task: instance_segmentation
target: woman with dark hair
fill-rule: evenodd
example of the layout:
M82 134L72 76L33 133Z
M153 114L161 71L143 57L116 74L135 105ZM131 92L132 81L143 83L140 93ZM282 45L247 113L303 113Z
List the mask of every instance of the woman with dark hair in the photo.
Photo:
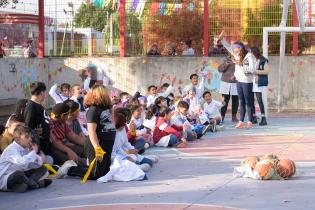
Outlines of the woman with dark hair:
M225 105L221 108L221 112L222 122L224 121L230 98L232 98L232 121L234 122L238 122L237 116L237 113L239 105L239 101L238 97L236 81L234 76L235 70L235 63L232 62L231 56L229 53L226 57L226 58L218 68L218 71L222 73L219 91L223 98L225 102Z
M266 117L267 105L267 96L268 76L269 70L268 59L261 55L261 53L258 47L252 47L251 49L251 53L255 56L256 60L255 70L254 72L253 89L253 93L255 93L259 106L261 113L261 122L258 124L261 126L267 125ZM253 113L255 113L255 108L253 105Z
M232 47L234 56L235 67L235 71L234 75L237 81L237 90L239 99L240 107L240 120L235 127L239 129L244 128L244 121L246 110L247 109L248 118L247 127L249 129L253 127L253 122L252 124L253 116L253 99L252 95L253 85L253 74L255 70L255 58L252 53L248 52L242 42L235 42Z

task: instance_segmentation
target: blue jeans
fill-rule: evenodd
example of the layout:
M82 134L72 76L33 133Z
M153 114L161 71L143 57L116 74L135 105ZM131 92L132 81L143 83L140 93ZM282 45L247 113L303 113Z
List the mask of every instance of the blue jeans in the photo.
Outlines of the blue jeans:
M252 91L253 87L253 83L244 83L238 82L237 85L237 90L239 99L240 107L240 121L244 122L245 114L246 114L246 110L247 108L248 119L251 123L252 122L253 114L253 96Z
M175 135L171 135L170 138L168 145L170 147L171 147L176 144L180 141Z
M140 165L145 163L150 165L152 168L153 164L153 161L151 159L147 158L144 157L142 161L138 163L136 163Z
M137 136L135 143L133 145L135 148L136 149L140 151L137 153L142 154L145 152L145 147L144 147L146 142L144 138L138 137Z

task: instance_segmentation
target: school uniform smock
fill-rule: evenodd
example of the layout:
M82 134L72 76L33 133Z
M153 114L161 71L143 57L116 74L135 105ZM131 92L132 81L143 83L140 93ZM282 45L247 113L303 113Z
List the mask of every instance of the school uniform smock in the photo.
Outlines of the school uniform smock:
M13 173L17 171L27 171L31 169L38 168L43 164L43 162L42 158L33 151L24 148L15 142L14 142L8 146L4 151L0 158L0 190L7 190L7 181L9 176Z

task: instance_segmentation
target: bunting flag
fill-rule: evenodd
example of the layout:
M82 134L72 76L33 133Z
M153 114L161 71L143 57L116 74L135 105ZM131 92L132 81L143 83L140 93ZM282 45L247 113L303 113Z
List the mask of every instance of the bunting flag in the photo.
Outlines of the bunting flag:
M174 6L173 12L174 11L176 11L183 8L181 7L184 6L180 3L176 3Z
M172 3L168 3L167 5L166 14L167 16L171 15L172 10L173 12L174 4Z
M191 11L195 10L194 9L194 2L193 4L192 2L188 4L188 9Z
M143 11L145 7L146 0L141 0L136 9L135 13L139 14L139 19L142 15Z
M163 2L161 2L159 6L159 14L161 15L165 15L166 14L166 10L167 4Z
M153 16L157 14L159 9L159 3L155 2L156 3L152 3L151 6L151 10L150 15Z
M98 8L103 8L105 5L105 1L103 0L93 0L93 5Z
M139 0L134 0L132 4L130 12L132 13L130 14L134 14L136 11L139 4Z

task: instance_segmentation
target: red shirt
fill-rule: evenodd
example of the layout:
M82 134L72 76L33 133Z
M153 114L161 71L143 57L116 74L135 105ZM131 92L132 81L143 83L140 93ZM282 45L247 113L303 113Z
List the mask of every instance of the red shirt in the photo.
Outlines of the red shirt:
M183 129L183 127L181 126L171 125L167 122L165 120L163 117L158 117L156 125L153 133L153 137L154 143L156 143L163 137L171 134L176 136L177 138L181 139L182 137L182 136L179 131L182 131Z
M60 141L64 143L66 142L66 138L67 136L71 131L71 130L68 125L64 122L52 121L50 133L51 133L51 138L52 136L53 141Z

